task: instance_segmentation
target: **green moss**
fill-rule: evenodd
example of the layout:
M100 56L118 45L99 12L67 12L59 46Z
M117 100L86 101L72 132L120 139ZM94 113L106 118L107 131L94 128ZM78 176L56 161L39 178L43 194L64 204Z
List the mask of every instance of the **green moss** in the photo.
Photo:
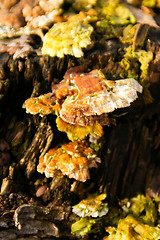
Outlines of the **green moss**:
M97 21L95 31L96 29L96 32L102 35L103 35L103 39L108 40L106 39L119 38L121 35L122 37L123 32L123 28L122 26L117 24L118 25L114 25L110 23L111 22L106 19L101 19L103 20Z

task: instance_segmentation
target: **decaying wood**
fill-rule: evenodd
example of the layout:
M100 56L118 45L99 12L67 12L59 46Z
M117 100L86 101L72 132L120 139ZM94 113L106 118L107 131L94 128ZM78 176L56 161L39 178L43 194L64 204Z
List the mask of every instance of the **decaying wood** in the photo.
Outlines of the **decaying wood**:
M134 196L139 193L145 193L153 197L160 196L159 173L159 162L158 160L160 155L159 128L159 123L160 117L159 113L160 105L159 91L160 87L160 71L159 47L155 42L153 43L148 42L147 48L155 53L155 59L152 66L150 81L150 90L154 100L152 103L146 106L139 112L133 112L133 116L127 115L117 120L117 125L111 129L108 130L106 136L106 141L103 154L104 158L104 173L99 182L100 189L110 195L112 199L119 197L121 198Z
M73 221L73 217L71 215L71 206L66 207L60 206L54 206L54 208L43 207L31 204L23 204L14 211L14 210L4 212L0 217L0 226L2 230L0 232L0 237L2 240L7 239L45 239L56 239L54 238L63 239L75 239L71 235L69 230L70 226Z
M52 129L49 123L45 123L45 121L43 118L42 121L40 123L36 133L32 142L24 156L20 161L21 166L25 165L25 171L27 178L30 178L32 174L36 171L36 168L39 157L43 157L44 155L47 151L48 150L53 139L53 134Z
M82 63L86 63L89 69L93 63L96 67L104 68L104 73L109 76L111 72L117 74L123 70L121 66L114 63L112 56L117 54L118 43L112 40L111 44L115 46L114 50L108 46L103 46L104 50L102 55L101 45L85 58L80 60L69 58L60 59L47 57L33 56L29 59L18 59L14 61L13 58L6 53L0 54L0 87L1 93L0 104L2 107L0 111L0 132L1 136L0 143L0 147L3 157L0 163L1 192L0 201L0 239L74 239L70 232L71 223L76 220L76 216L71 213L71 206L86 195L86 192L93 191L106 192L111 199L135 196L136 193L146 193L151 196L160 196L159 169L160 165L159 161L160 155L160 136L159 131L160 117L159 113L160 105L159 91L160 87L160 70L159 45L154 42L147 42L147 50L154 52L154 59L152 65L150 77L150 90L154 101L148 105L135 108L130 112L118 117L116 121L116 126L104 127L104 143L101 155L102 163L98 169L91 171L91 179L86 183L79 183L61 175L58 176L54 179L46 179L44 175L38 174L36 169L39 157L47 151L54 140L59 142L59 137L56 131L51 124L50 118L48 117L42 119L34 117L39 123L35 122L30 125L27 121L24 124L25 112L24 108L17 112L17 106L21 108L24 101L27 97L39 95L46 92L51 89L52 81L56 83L62 79L65 72L68 68ZM13 150L18 149L21 144L19 141L26 133L31 126L31 138L25 150L24 146L17 155ZM14 126L12 132L9 126ZM12 115L16 116L14 121ZM22 131L17 131L19 127ZM16 149L14 144L16 142Z

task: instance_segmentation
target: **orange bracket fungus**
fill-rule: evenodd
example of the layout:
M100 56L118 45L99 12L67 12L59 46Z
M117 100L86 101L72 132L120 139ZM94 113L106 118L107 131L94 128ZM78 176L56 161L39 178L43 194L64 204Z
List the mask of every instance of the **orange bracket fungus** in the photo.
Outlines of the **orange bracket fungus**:
M62 172L63 175L67 175L70 178L74 178L79 181L85 182L86 180L90 178L89 172L89 168L96 167L97 167L96 161L97 162L101 162L100 158L97 157L93 149L89 147L89 143L82 141L77 141L73 142L69 142L68 144L64 144L62 147L55 149L51 149L46 153L44 157L39 160L39 164L37 167L38 172L43 173L45 173L46 178L53 177L57 174L57 170L58 171Z
M56 90L56 94L57 98L61 99L65 98L61 106L59 113L60 118L65 121L71 124L76 124L84 126L92 125L96 123L100 123L102 125L108 125L109 121L107 113L113 112L115 109L122 108L130 106L130 103L134 101L138 97L137 92L142 92L142 86L135 80L131 78L129 79L115 80L117 81L106 80L105 76L101 71L96 69L88 73L75 72L70 70L65 74L64 78L65 79L61 81Z
M89 177L89 168L97 167L96 162L100 162L100 161L93 149L90 148L87 142L82 141L86 136L90 134L96 137L101 137L103 133L102 125L109 125L113 120L108 117L108 113L112 113L115 109L127 107L138 97L137 92L142 93L143 88L137 81L131 78L113 81L107 80L102 72L96 69L88 73L84 73L84 68L81 66L69 69L64 76L64 79L59 83L53 86L52 92L45 94L35 98L31 98L26 100L23 106L28 113L44 115L51 114L56 114L58 117L56 121L58 129L67 133L68 138L73 142L66 144L59 148L49 150L44 157L39 160L39 164L37 168L38 172L45 173L46 177L53 177L60 172L64 175L66 175L70 178L74 178L79 181L85 182Z
M88 73L83 73L82 71L83 67L78 67L72 68L66 72L62 81L58 84L53 86L53 93L49 93L41 96L37 98L31 98L26 101L23 106L28 113L35 114L40 113L38 114L44 115L54 113L60 117L63 121L73 125L77 124L81 126L93 126L94 124L109 125L110 121L107 114L113 112L115 109L128 107L138 97L137 92L142 93L143 87L135 80L131 78L127 79L123 79L114 81L110 80L107 80L101 70L94 70Z
M31 98L27 99L23 105L23 108L26 108L26 112L34 115L38 114L43 115L47 115L55 112L54 106L56 101L55 94L51 92L46 94L45 94L38 97Z

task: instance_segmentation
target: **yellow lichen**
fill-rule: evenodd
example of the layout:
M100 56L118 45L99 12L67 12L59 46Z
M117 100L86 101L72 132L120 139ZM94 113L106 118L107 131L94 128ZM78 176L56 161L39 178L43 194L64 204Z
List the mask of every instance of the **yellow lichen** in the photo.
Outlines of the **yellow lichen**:
M97 1L98 0L74 0L76 1L71 1L72 4L73 2L72 6L78 11L80 11L84 10L85 11L90 9L94 6L96 5Z
M140 63L140 71L141 69L140 81L144 87L145 86L148 84L149 70L149 68L150 64L153 59L153 53L151 51L139 50L134 51L133 47L131 46L127 48L126 47L124 57L121 62L123 64L125 59L125 62L128 62L128 69L125 69L129 71L130 66L131 68L131 63L134 62Z
M135 217L141 217L139 218L143 219L144 223L146 223L151 225L155 224L157 217L157 212L155 203L153 202L151 198L143 196L144 195L138 195L138 196L133 198L130 200L131 204L130 211Z
M132 216L128 215L125 219L120 219L118 225L117 229L114 227L107 227L106 230L109 235L110 236L106 236L103 240L145 240L159 240L160 236L160 229L157 227L152 227L148 225L144 224L140 221L139 221Z
M119 0L109 0L104 3L103 8L101 10L102 14L109 20L111 24L119 24L123 25L131 23L133 24L136 23L136 20L134 16L131 11L122 4L121 4Z

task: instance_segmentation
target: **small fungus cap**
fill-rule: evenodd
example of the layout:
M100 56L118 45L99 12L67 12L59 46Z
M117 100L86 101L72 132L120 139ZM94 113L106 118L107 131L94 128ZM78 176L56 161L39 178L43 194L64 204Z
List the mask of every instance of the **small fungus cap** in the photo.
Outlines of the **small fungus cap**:
M37 167L37 171L41 173L45 173L46 178L53 177L54 177L55 173L55 171L60 171L63 175L67 175L70 178L74 178L79 181L85 182L86 180L90 178L89 172L89 168L96 167L97 167L96 161L97 162L101 162L100 158L97 157L95 151L91 148L90 148L88 143L83 141L77 141L73 142L69 142L68 144L64 144L62 147L55 149L51 149L46 153L44 157L39 160L39 163Z
M77 214L78 216L83 217L90 217L88 216L97 217L101 217L107 214L109 209L108 208L108 203L103 203L102 200L104 200L106 198L106 194L100 194L102 195L95 196L91 196L86 199L83 200L76 205L72 207L73 212Z

